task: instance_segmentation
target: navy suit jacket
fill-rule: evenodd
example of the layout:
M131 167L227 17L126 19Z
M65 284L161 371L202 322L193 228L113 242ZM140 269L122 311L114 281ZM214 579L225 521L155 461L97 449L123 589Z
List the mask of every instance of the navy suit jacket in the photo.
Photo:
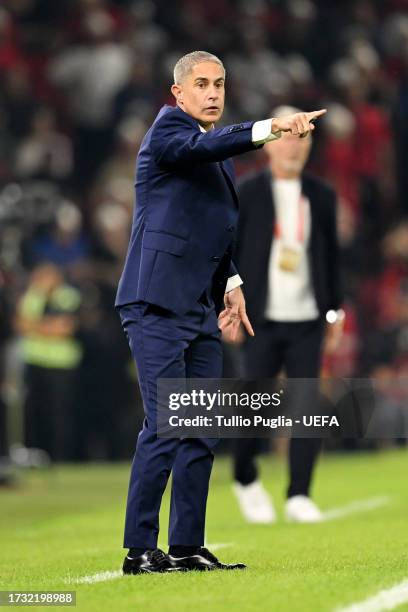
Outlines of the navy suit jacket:
M178 107L163 106L144 138L138 155L136 169L136 202L128 251L114 306L119 307L139 300L158 305L180 315L184 314L192 308L205 290L210 286L217 312L221 311L227 279L238 272L231 260L232 245L238 216L238 200L234 185L233 163L227 158L258 148L252 141L252 121L202 133L196 120Z

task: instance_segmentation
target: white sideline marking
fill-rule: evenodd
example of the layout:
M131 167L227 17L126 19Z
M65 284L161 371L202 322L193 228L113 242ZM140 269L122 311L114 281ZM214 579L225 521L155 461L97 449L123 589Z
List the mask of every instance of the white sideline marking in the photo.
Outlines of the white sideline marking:
M75 578L70 578L63 580L67 584L92 584L112 580L119 578L123 576L123 572L120 570L113 571L105 571L101 572L91 575L86 575L81 577ZM213 544L206 544L206 548L207 547L214 551L229 547L233 545L233 543L215 543Z
M377 594L363 601L355 603L343 608L337 608L336 612L381 612L387 610L392 610L404 603L408 602L408 578L400 583L395 585L391 588L379 591Z
M234 544L231 542L229 543L223 543L205 544L205 546L209 549L211 549L211 551L215 551L232 546Z
M372 510L381 507L390 503L391 498L387 496L382 496L368 499L355 501L341 507L333 508L322 513L323 515L323 521L333 520L347 516L351 514Z
M90 575L83 576L75 579L69 579L64 582L70 583L83 584L90 584L116 579L124 575L120 569L115 571L106 571Z

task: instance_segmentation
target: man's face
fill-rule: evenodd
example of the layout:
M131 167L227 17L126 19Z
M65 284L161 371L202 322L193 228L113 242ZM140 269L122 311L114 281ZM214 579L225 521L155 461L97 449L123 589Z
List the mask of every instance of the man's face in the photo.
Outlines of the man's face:
M223 113L225 96L225 78L223 68L215 62L207 61L195 65L180 85L173 84L172 88L172 92L176 99L179 106L188 114L198 121L203 127L207 128L220 119Z
M290 178L298 176L301 174L309 156L312 140L309 133L304 139L286 132L283 132L280 139L267 143L264 147L266 153L269 159L272 171L280 175Z

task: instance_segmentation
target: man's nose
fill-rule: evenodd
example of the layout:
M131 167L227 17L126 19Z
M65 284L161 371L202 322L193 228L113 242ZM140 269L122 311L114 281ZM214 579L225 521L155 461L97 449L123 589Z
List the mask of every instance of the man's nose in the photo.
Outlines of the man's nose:
M215 87L210 89L209 96L208 96L210 100L214 100L218 99L219 95L219 94L218 90Z

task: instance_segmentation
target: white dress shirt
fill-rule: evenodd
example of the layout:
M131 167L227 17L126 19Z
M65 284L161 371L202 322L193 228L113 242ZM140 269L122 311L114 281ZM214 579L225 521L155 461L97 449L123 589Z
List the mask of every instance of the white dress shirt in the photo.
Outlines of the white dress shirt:
M313 289L308 255L311 227L310 201L301 194L301 181L297 179L274 179L271 183L275 208L275 226L280 227L279 235L275 235L270 252L268 276L268 289L265 316L268 320L287 322L313 320L319 317L319 313ZM295 270L291 271L283 270L279 264L282 246L292 248L299 252L299 263ZM298 231L300 221L302 228L302 232ZM301 195L302 199L301 210L300 205Z

